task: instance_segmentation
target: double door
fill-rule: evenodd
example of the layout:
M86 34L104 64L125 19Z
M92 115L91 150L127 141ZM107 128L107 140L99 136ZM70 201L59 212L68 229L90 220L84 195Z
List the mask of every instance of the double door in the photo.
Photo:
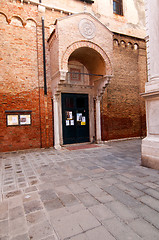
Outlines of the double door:
M88 95L86 94L75 94L63 93L62 96L62 115L63 135L63 143L66 144L78 143L87 142L89 141L89 118L88 99Z

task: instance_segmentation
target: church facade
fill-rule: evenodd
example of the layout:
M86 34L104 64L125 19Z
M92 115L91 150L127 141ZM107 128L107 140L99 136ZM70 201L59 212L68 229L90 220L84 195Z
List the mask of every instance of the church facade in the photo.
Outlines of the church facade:
M146 58L144 5L143 1L117 0L113 1L69 0L32 0L6 0L0 0L0 46L1 50L0 65L0 151L10 151L24 149L46 147L54 147L59 150L63 144L90 142L95 142L99 143L107 140L136 137L141 137L145 135L145 110L144 101L140 95L144 90L146 79Z

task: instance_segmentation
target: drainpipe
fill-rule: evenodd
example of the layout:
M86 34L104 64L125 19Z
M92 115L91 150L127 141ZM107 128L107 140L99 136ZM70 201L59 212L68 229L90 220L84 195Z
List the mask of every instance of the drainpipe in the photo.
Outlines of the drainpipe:
M47 91L46 78L46 59L45 54L46 56L45 51L45 36L44 21L44 17L42 17L42 35L43 49L43 62L44 76L44 94L47 95Z

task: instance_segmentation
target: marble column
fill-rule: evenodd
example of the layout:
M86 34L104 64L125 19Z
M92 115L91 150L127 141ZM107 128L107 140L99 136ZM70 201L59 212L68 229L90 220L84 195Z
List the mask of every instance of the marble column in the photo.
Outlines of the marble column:
M100 98L96 98L95 102L96 104L96 142L99 143L101 142L101 120L100 105Z
M149 76L149 80L145 86L145 93L141 95L145 98L146 106L147 129L147 136L142 142L142 165L145 166L157 169L159 169L159 13L159 1L155 0L151 1L147 0L146 3L146 9L147 35L148 33L147 42L147 46L148 46L147 50L149 58L148 61Z
M59 105L58 107L59 103L59 95L55 95L53 96L54 110L54 148L58 150L59 149L61 149L60 142L60 135L59 120Z

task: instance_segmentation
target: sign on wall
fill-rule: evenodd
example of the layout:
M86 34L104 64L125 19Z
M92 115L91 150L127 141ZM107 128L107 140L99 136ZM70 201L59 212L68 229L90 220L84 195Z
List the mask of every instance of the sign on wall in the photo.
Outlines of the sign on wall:
M27 125L31 125L31 114L7 114L6 116L7 126L16 126Z

